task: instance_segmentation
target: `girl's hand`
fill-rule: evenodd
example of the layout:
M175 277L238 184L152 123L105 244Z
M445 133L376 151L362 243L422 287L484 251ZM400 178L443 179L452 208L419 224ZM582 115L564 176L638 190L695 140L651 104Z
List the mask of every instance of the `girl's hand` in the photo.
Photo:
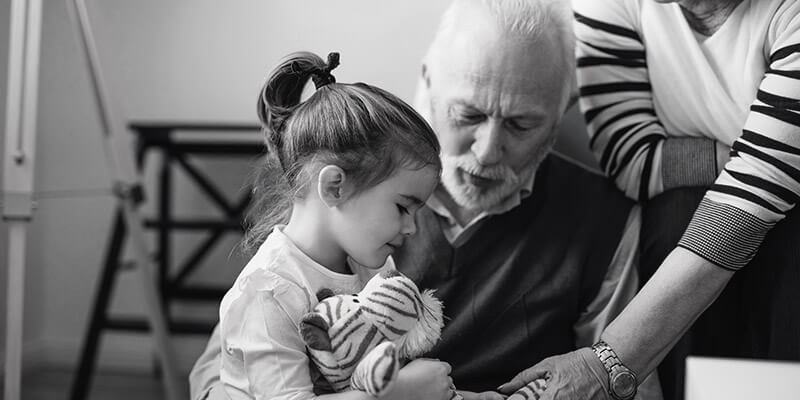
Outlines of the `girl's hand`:
M462 395L464 400L503 400L508 397L499 393L490 391L478 393L474 392L464 391L459 390L458 393Z
M394 400L414 400L418 399L437 400L450 400L453 395L451 387L452 381L449 375L451 371L451 366L447 363L431 359L415 359L399 370L397 381L392 390L383 398Z

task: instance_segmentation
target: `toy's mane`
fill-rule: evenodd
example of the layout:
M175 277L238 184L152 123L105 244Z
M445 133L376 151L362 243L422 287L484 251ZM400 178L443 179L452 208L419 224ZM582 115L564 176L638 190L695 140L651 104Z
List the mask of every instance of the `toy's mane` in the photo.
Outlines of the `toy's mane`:
M424 290L420 295L420 301L422 308L420 311L419 321L415 325L406 335L399 340L400 356L407 359L412 359L417 357L428 351L437 343L440 338L443 324L442 309L443 309L442 302L433 296L434 290Z

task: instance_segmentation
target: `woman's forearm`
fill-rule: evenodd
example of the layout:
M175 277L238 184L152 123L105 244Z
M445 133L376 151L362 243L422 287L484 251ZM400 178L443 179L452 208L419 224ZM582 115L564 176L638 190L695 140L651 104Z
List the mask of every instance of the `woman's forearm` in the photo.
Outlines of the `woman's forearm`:
M637 374L640 382L652 371L697 318L718 296L734 273L721 268L683 248L676 248L668 256L653 276L622 312L603 332L602 337L615 351L623 363Z

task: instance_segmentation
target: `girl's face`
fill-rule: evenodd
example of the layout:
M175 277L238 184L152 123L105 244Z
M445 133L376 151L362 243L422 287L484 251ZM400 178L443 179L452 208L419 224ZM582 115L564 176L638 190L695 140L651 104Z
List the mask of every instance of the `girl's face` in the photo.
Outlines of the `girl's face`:
M343 251L360 264L369 268L379 268L385 264L387 257L403 244L406 238L416 232L415 215L430 195L438 183L438 170L430 166L415 170L399 167L391 177L347 200L338 207L336 215L332 219L334 233Z

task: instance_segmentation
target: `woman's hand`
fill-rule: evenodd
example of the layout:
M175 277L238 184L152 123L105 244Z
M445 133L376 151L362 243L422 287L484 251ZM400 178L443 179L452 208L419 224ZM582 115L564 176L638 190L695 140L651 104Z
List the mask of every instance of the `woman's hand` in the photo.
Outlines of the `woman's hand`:
M452 381L449 375L451 371L451 366L447 363L431 359L415 359L399 370L397 381L392 390L383 398L395 400L415 400L419 399L434 400L450 400L453 395L452 385Z
M511 395L516 391L529 383L541 378L546 379L546 388L541 394L540 400L592 399L597 400L611 400L608 394L607 385L607 373L599 359L590 348L582 348L572 352L547 358L532 367L525 370L516 375L512 380L502 385L497 389L502 393L509 394L508 400L524 400L522 395Z

